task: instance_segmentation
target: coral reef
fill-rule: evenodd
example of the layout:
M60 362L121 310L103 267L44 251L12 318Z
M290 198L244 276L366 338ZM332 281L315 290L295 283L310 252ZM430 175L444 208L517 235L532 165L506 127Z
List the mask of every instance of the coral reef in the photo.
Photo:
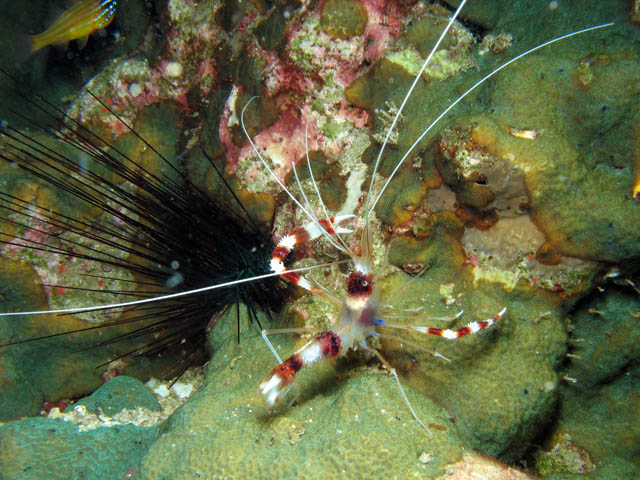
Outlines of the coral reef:
M447 464L459 459L464 449L456 432L456 427L444 410L409 389L408 394L419 415L428 420L431 436L422 430L409 414L392 378L375 367L363 365L355 369L346 362L322 367L301 377L299 405L275 415L267 415L257 397L256 382L265 375L264 365L276 366L276 361L256 333L248 334L238 346L232 322L221 322L210 338L215 353L207 367L206 382L184 406L171 417L164 429L164 435L154 444L142 461L138 474L141 479L213 477L244 478L291 478L295 476L323 477L387 475L402 477L433 477L444 472ZM274 340L276 349L283 354L292 350L296 341L280 334Z
M69 406L65 411L76 410L79 405L83 405L87 412L93 413L97 415L104 414L108 416L113 416L124 409L133 410L136 408L143 408L147 410L160 410L161 407L153 394L142 385L140 381L130 377L124 376L117 376L107 382L91 395L77 402L73 406Z
M0 319L3 344L35 337L55 335L40 341L16 345L0 350L0 357L5 373L0 379L5 393L0 401L0 420L7 420L26 415L37 415L44 401L66 401L92 392L108 378L125 370L128 375L146 378L173 363L175 359L160 360L154 365L144 359L131 358L111 363L104 369L95 368L138 348L141 344L140 339L132 338L111 344L96 346L105 340L104 330L96 329L65 336L54 336L60 332L76 330L126 318L132 313L111 311L105 314L92 312L70 316L47 315L18 320L7 318ZM7 216L3 232L15 235L11 242L0 246L1 257L0 290L6 312L26 309L66 308L81 307L99 302L113 303L128 299L126 292L138 276L124 267L68 256L57 255L57 250L66 247L61 241L72 242L90 249L100 248L99 254L106 259L112 256L125 262L131 253L118 246L118 239L114 233L114 247L93 241L90 236L67 231L63 233L35 217L26 218L17 211ZM22 198L27 206L36 203L45 209L81 219L95 227L115 228L122 227L114 215L90 207L72 195L3 162L0 169L6 182L2 193ZM134 124L135 128L155 145L156 150L168 158L175 158L178 121L173 105L159 103L146 110ZM176 175L133 134L119 136L115 148L128 156L147 172L171 178ZM132 332L141 325L123 324L109 328L108 338ZM45 138L41 141L62 155L69 155L69 147ZM46 244L48 249L30 249L31 241ZM100 169L88 157L87 168ZM4 230L5 225L11 225L11 230Z
M561 408L551 436L536 460L540 470L551 478L566 478L566 473L579 474L589 473L591 478L636 478L640 473L636 460L640 443L640 424L637 417L637 407L640 401L638 393L638 341L637 318L640 313L640 294L628 287L612 287L579 305L570 318L573 343L571 362L566 368L566 376L572 380L560 390Z
M433 231L426 240L405 245L402 239L392 240L390 261L395 261L397 254L402 261L428 265L426 272L417 279L398 273L384 279L384 298L397 300L399 309L411 312L423 311L428 304L428 313L434 315L451 315L463 309L466 315L486 317L506 305L510 313L494 331L488 331L479 338L472 337L451 343L441 339L424 339L420 333L405 337L409 340L435 350L452 361L447 363L401 342L383 341L383 350L393 365L404 373L410 384L445 407L455 418L458 429L465 440L480 451L512 460L519 458L527 447L527 439L534 437L541 427L540 419L551 414L558 397L559 380L556 372L566 353L566 334L557 295L538 290L532 292L527 282L521 282L507 294L498 284L475 279L473 275L474 266L467 263L462 246L456 240L460 232L452 229L456 224L444 218L432 226ZM427 323L416 313L410 322L417 325Z

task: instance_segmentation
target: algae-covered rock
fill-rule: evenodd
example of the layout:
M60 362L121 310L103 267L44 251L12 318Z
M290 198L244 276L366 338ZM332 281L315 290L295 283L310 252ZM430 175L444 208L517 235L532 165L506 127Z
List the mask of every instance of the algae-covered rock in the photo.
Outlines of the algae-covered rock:
M604 292L579 305L578 309L571 316L572 330L571 334L576 344L571 353L576 356L567 369L566 374L575 380L580 389L589 389L621 374L628 365L640 358L640 331L638 327L640 312L640 297L632 290L625 291L611 286Z
M346 177L340 173L340 167L337 162L330 163L321 152L309 152L309 162L314 180L317 185L325 205L329 210L338 210L345 200L347 196L346 186L345 185ZM306 181L310 182L311 177L309 167L306 161L299 161L299 166L295 167L298 178L302 184ZM285 178L285 184L292 188L298 188L293 170Z
M97 345L103 340L117 337L133 329L131 325L111 326L107 334L97 329L69 334L58 334L88 328L93 325L75 316L34 315L26 317L0 317L0 337L3 343L19 342L24 340L37 339L0 348L0 385L4 394L0 397L0 420L5 421L20 417L37 415L45 401L56 402L89 394L104 383L103 370L95 367L106 364L116 356L132 351L139 345L139 340L123 340L110 345ZM46 295L38 277L32 268L24 262L13 261L0 257L0 298L6 311L25 309L25 305L31 310L44 310L48 308ZM172 365L172 360L167 358L153 364L144 359L128 364L127 373L146 379L156 367L160 371ZM119 363L120 368L127 364Z
M136 119L134 124L135 134L128 132L115 142L115 148L131 162L131 164L125 162L128 167L134 166L134 171L149 174L153 174L168 181L178 181L179 175L176 169L179 165L179 159L176 155L176 149L181 127L181 121L177 105L172 102L158 102L142 110Z
M492 317L507 306L507 313L488 330L453 341L414 333L401 336L423 347L435 350L452 361L444 361L401 341L383 340L383 352L392 364L407 376L411 384L446 408L455 419L462 439L481 452L512 461L524 453L528 444L547 424L557 400L558 375L556 370L566 351L567 337L557 299L552 295L523 284L507 292L500 284L473 279L473 264L468 264L454 224L441 222L424 241L410 241L400 238L394 239L390 247L401 255L402 261L422 264L427 268L420 276L411 278L401 272L383 279L383 303L391 302L406 323L413 325L459 328L468 323ZM444 322L432 316L454 316L464 310L463 315L454 321ZM383 333L396 334L397 330L383 329ZM406 242L411 245L409 249L401 245Z
M122 425L96 428L88 431L80 431L78 426L60 419L42 418L31 418L11 423L0 427L0 476L6 480L64 480L77 479L96 480L125 478L125 474L135 468L140 458L157 435L157 427L139 427L132 425Z
M597 142L603 128L595 114L582 114L571 108L600 103L605 115L614 115L622 125L614 130L617 135L632 129L626 124L637 114L627 101L638 94L637 82L630 80L640 73L637 66L626 66L628 77L616 73L625 64L624 60L611 57L594 71L596 84L608 83L615 78L621 83L615 95L604 97L596 87L583 88L572 80L572 72L579 68L579 62L568 58L546 55L537 55L526 58L511 75L502 75L494 84L495 116L503 132L493 129L492 140L485 142L485 148L503 158L511 158L524 173L533 220L545 234L548 240L565 255L609 262L617 262L637 255L640 250L640 238L633 232L640 219L640 210L629 194L631 187L632 143L622 135L606 156L598 149L579 148L584 144ZM531 140L516 136L517 129L532 128L541 135ZM543 80L536 72L546 71ZM596 51L593 55L606 54Z
M436 162L446 184L453 191L458 207L456 214L466 221L467 227L462 240L466 253L473 259L475 278L501 282L510 290L522 279L551 291L562 291L569 295L575 295L588 290L595 275L602 267L596 262L564 255L560 246L549 241L531 214L536 202L530 198L536 194L529 183L533 170L543 167L541 162L528 161L525 152L532 153L517 135L534 135L534 132L507 131L487 119L474 116L464 120L466 127L446 129L439 140ZM515 144L520 144L521 148L517 150ZM433 208L439 208L432 200Z
M29 480L44 479L59 480L79 479L96 480L122 478L137 467L140 459L157 436L159 427L155 424L163 417L154 411L160 410L160 405L150 391L139 381L129 377L121 376L110 380L88 397L79 401L63 413L56 409L52 410L49 418L30 418L13 422L0 427L0 477L7 480L16 479Z
M112 416L124 409L132 410L139 407L151 410L160 410L161 407L154 395L140 380L131 377L123 376L118 376L108 381L93 393L68 407L65 411L70 411L82 404L89 412L97 414L104 414Z
M84 352L78 352L94 345L96 341L79 334L71 336L52 337L22 344L6 346L0 349L0 383L3 393L0 397L0 420L4 421L27 415L37 415L45 399L54 401L89 392L102 384L101 372L94 368L108 358L104 348L98 348ZM0 297L4 308L8 311L20 309L27 305L35 310L47 308L47 298L38 278L33 269L25 263L0 258ZM58 317L51 315L26 317L4 317L0 319L0 335L4 343L54 334L65 329L72 330L87 325L82 321L72 316Z
M537 458L538 468L551 479L575 477L562 475L569 473L586 474L578 478L600 479L611 478L638 478L640 471L636 460L640 450L640 422L638 414L638 405L640 405L639 382L639 370L635 366L609 383L586 392L582 390L578 384L563 389L563 401L561 411L545 449Z
M581 303L571 317L573 345L571 362L566 369L566 378L570 381L561 390L561 402L558 417L543 448L536 455L537 469L548 479L578 479L638 478L640 470L637 464L640 440L640 424L638 413L640 402L639 388L640 378L637 362L639 356L637 318L640 307L640 301L635 290L611 287Z
M405 385L405 390L417 414L430 428L431 435L424 431L411 416L393 379L383 371L369 367L352 368L347 362L315 366L298 374L300 395L297 404L274 415L266 415L257 400L258 385L277 363L257 333L247 334L238 346L233 321L220 321L212 339L215 351L207 371L207 380L201 389L167 421L163 436L152 446L141 465L138 478L145 479L230 478L349 478L383 476L403 478L431 477L444 472L446 465L459 459L463 448L457 436L456 428L444 411ZM300 341L285 335L275 335L270 338L283 358L292 353Z
M356 35L362 34L367 23L367 12L361 2L356 0L328 0L323 6L321 16L321 29L334 38L339 39L347 39Z
M476 128L464 142L449 142L447 132L439 139L438 169L459 203L457 213L471 224L486 228L519 211L533 221L531 231L540 231L542 242L534 247L535 261L543 265L557 265L564 256L599 262L617 262L638 256L640 249L639 237L632 231L640 220L640 210L629 194L632 182L633 142L638 114L632 99L638 96L638 64L628 62L628 52L633 42L628 25L622 21L620 42L565 41L519 60L478 89L445 118L461 128ZM368 110L373 117L374 130L385 130L425 55L420 39L433 34L428 27L432 17L423 16L394 45L394 49L358 78L345 92L349 101ZM434 117L472 83L460 73L477 64L490 70L499 59L485 53L468 54L474 48L472 39L462 46L444 43L449 61L455 64L443 78L427 71L429 82L418 82L398 121L392 140L395 149L387 149L380 171L384 176ZM553 286L552 275L560 276L574 294L587 289L597 265L570 262L552 271L539 271L528 276L535 281L543 273L546 286ZM514 279L520 276L515 265L525 257L513 258L497 266ZM436 138L433 129L408 159L408 164ZM547 35L559 34L562 26L553 22L544 22ZM474 241L474 248L487 257L496 256ZM509 10L511 21L521 13L516 7ZM509 50L520 51L527 46L515 42ZM603 16L605 8L595 4L593 12ZM596 40L603 32L584 35ZM526 268L531 271L538 266L530 263ZM485 220L490 212L494 215L489 223ZM437 54L430 68L437 66ZM412 34L415 29L425 34ZM514 267L504 268L510 261Z

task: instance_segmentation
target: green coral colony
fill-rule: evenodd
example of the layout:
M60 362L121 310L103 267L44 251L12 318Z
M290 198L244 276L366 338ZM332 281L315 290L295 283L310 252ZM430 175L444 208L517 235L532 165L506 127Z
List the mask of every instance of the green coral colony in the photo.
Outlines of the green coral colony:
M465 472L486 471L489 478L620 479L640 478L639 354L640 277L638 273L640 204L631 194L640 154L640 118L635 100L640 93L640 29L630 2L514 2L499 0L467 4L419 79L390 136L372 185L378 192L405 153L435 117L482 76L519 53L552 38L593 25L615 22L614 26L569 38L522 58L472 92L421 141L391 179L371 218L371 251L382 304L393 306L397 323L454 330L507 309L507 314L488 330L452 342L410 331L371 343L398 372L409 402L431 433L426 433L411 415L394 380L373 360L357 354L301 370L296 381L299 393L296 404L271 415L260 406L258 386L277 363L253 324L237 342L235 306L212 322L206 342L211 356L206 366L190 368L173 387L157 378L176 358L128 357L96 369L113 357L139 347L134 341L100 348L105 328L0 348L0 479L320 478L465 478ZM243 133L240 117L243 106L246 129L257 149L296 198L308 197L312 211L322 212L312 177L331 216L364 215L363 203L379 150L410 86L451 15L457 2L238 0L144 2L121 0L111 26L91 36L85 49L47 47L25 60L10 48L1 55L0 64L24 85L30 84L49 99L151 175L176 181L184 173L194 188L227 204L234 203L216 169L255 221L272 229L276 241L310 221L268 174ZM144 287L135 272L3 243L0 247L0 303L2 312L79 307L130 300L123 292ZM4 161L0 166L1 192L95 226L109 223L106 213ZM277 323L257 311L261 325L315 332L331 329L342 312L323 299L292 287ZM79 329L105 321L103 313L0 318L0 343ZM43 224L21 225L4 212L0 221L1 241L23 236L55 248L58 236L92 247L90 236L58 231L40 239ZM300 247L291 268L331 263L343 259L325 239ZM303 274L343 299L346 266L334 265ZM71 157L78 151L18 119L8 124L39 142L44 150ZM34 2L31 20L6 6L2 13L24 32L41 32L48 23ZM275 351L285 359L309 340L307 333L269 335ZM21 112L21 101L6 81L0 87L3 109ZM179 167L167 167L140 137ZM0 35L7 44L16 37L8 24ZM105 252L126 260L127 253L116 247ZM33 121L44 125L48 118L35 111ZM0 135L0 152L6 152L8 139ZM255 315L240 305L242 318Z

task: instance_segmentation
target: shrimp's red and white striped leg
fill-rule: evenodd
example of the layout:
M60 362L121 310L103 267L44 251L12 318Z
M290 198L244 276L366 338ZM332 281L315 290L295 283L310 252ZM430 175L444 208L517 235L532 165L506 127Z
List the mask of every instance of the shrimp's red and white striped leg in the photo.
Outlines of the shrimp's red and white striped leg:
M314 293L321 293L317 287L297 272L288 272L283 262L293 250L295 246L318 238L325 232L330 235L345 233L350 233L353 231L338 225L343 221L355 216L353 215L344 215L328 219L319 219L317 223L313 222L301 227L295 228L280 240L274 249L270 264L272 271L278 273L284 278L294 284Z
M274 356L279 364L281 364L282 360L277 352L268 338L268 335L272 334L283 333L307 333L314 330L312 327L300 327L296 328L289 328L277 329L261 330L261 334L263 339Z
M419 326L391 323L387 322L384 320L378 320L375 324L375 326L383 326L401 329L439 336L450 340L454 340L469 334L473 334L490 327L496 323L505 313L507 309L505 306L501 311L491 318L485 320L472 322L456 330L435 328L426 326Z
M327 359L334 359L339 356L342 350L341 339L337 334L331 331L326 331L316 335L298 350L282 363L273 369L267 377L259 386L264 401L268 407L274 407L287 393L294 384L295 376L303 367L307 367L320 360Z

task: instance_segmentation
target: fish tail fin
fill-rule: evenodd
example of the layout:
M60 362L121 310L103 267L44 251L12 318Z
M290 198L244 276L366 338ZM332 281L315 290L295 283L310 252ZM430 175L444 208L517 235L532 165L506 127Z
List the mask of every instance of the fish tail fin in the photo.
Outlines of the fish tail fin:
M34 53L42 47L38 46L33 36L27 35L19 35L15 43L15 49L14 54L16 62L20 63L24 61L28 58Z
M76 42L78 49L82 50L86 45L88 42L89 35L86 35L82 37L77 39Z

